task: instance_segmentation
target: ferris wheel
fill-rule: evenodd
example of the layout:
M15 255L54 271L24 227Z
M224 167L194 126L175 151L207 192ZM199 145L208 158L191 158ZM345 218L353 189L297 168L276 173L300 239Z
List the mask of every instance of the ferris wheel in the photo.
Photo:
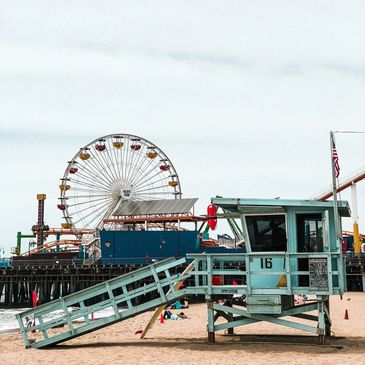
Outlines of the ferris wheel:
M64 222L62 228L77 230L101 228L104 219L111 215L116 207L126 201L143 201L161 199L181 198L181 190L179 178L173 164L162 150L146 139L128 134L115 134L101 137L91 142L81 149L69 162L59 186L60 190L60 201L57 206L63 213Z

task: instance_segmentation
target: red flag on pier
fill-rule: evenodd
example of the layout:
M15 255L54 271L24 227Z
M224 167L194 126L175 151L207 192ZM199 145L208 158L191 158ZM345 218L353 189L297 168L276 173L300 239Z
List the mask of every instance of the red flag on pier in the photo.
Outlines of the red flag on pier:
M336 178L338 178L340 173L340 169L339 162L338 154L336 148L335 143L333 140L332 153L332 159L333 161L334 171Z
M39 297L37 292L33 290L31 293L32 301L32 306L35 307L36 307L38 303Z

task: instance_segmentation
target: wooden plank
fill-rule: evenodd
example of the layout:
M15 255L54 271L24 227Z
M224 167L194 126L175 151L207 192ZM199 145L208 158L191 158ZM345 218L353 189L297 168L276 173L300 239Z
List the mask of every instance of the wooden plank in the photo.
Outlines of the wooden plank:
M154 312L149 321L145 327L140 337L142 339L146 336L147 332L152 328L155 322L161 314L163 312L165 305L163 305L157 308L156 308ZM181 275L182 276L183 276L191 272L194 268L195 261L192 261L186 268ZM173 286L174 290L177 290L183 281L184 280L180 281L177 281ZM167 294L168 295L173 289L170 288Z

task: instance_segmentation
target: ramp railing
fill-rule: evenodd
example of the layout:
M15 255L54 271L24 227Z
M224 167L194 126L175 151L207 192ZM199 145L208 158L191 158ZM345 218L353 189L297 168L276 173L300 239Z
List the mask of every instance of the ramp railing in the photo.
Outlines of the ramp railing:
M183 280L191 275L170 274L170 270L184 263L186 258L177 259L169 258L91 287L23 312L17 315L21 333L26 347L40 348L60 343L107 326L176 300L186 295L186 290L177 290L173 284L178 280ZM103 318L92 320L92 314L107 309L110 314ZM145 297L154 293L157 297L146 302Z

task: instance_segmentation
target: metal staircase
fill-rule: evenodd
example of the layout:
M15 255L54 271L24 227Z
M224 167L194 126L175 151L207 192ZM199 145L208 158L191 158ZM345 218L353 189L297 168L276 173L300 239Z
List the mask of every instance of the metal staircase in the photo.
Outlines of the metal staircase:
M170 258L115 278L48 303L23 312L17 316L21 332L26 348L40 348L57 344L116 323L176 300L187 294L186 289L178 290L173 284L178 280L183 280L191 275L171 275L170 270L186 262L185 258L180 259ZM107 317L94 320L89 319L91 314L106 309L111 309L112 314ZM141 297L153 292L157 292L158 298L140 304Z

